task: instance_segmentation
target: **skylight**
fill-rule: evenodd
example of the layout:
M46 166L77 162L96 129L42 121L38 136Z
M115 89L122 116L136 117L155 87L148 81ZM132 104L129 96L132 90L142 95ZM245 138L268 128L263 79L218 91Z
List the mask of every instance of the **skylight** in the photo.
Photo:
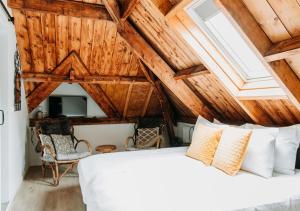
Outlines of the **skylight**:
M206 31L225 56L226 56L233 65L242 78L246 80L254 79L267 78L271 76L265 67L246 42L227 17L217 8L212 0L202 1L200 5L198 4L194 9L199 18L198 24L200 24Z

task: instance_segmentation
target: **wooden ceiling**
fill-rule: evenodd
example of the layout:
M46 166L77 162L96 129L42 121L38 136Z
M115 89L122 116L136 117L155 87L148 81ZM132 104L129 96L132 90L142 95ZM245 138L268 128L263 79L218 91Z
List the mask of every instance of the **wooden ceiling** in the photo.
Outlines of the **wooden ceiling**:
M164 115L164 100L169 100L177 118L193 118L200 114L210 120L214 117L227 122L255 122L268 125L272 124L286 125L300 122L300 111L296 103L299 99L296 91L291 87L298 88L299 84L287 85L286 90L294 99L262 99L240 100L231 94L213 72L209 70L202 64L202 60L183 37L179 28L183 23L175 14L175 21L167 22L165 15L182 2L178 0L123 0L119 2L120 11L115 0L82 0L72 1L60 0L56 1L38 0L10 0L9 5L13 10L18 46L21 55L22 75L25 81L25 87L29 110L33 110L41 102L62 82L78 83L85 89L108 116L138 117ZM257 24L262 32L266 34L272 45L287 39L296 39L300 32L300 8L296 0L283 1L259 0L243 0L242 5L252 17L250 25ZM300 70L299 55L294 51L293 55L283 57L291 69L299 78ZM220 1L227 10L226 4L242 4L237 0ZM231 8L230 13L234 17L238 17L239 11ZM157 86L156 80L161 81L162 89ZM285 84L283 78L279 76L278 78ZM243 21L238 23L243 27ZM287 79L294 79L293 75Z

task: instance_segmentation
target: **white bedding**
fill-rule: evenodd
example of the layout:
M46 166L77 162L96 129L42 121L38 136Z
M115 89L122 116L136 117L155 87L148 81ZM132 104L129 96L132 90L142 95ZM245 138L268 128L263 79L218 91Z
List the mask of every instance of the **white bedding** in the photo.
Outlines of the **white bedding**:
M80 184L84 202L87 206L87 211L200 211L235 210L245 210L249 211L264 210L278 211L287 210L295 211L300 210L300 171L296 171L296 175L274 175L271 179L266 179L247 172L240 172L235 176L229 176L214 167L206 167L201 162L185 156L186 147L170 148L156 150L132 152L125 152L95 155L81 160L78 167Z

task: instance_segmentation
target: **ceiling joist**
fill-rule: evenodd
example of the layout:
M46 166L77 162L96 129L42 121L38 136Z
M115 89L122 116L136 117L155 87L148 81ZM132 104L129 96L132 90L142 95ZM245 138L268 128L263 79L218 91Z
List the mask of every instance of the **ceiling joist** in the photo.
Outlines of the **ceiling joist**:
M122 6L123 6L123 13L121 19L123 21L125 21L128 17L129 16L130 16L132 12L135 8L137 4L138 4L140 0L128 0L124 2Z
M265 55L265 58L267 62L272 62L278 60L285 59L291 56L300 54L300 36L298 36L293 38L279 42L273 45L270 49Z
M95 75L85 76L81 78L72 77L70 71L70 75L57 75L53 74L35 73L23 72L20 77L25 81L28 82L49 82L70 83L80 83L101 84L149 84L149 83L144 77L126 76L103 76Z
M180 80L189 78L201 75L210 74L209 70L202 64L200 65L199 65L189 68L176 72L175 76L174 74L174 79L176 80Z
M111 21L110 15L108 13L106 9L103 5L93 4L83 2L63 0L57 0L53 1L47 0L8 0L8 6L13 9L36 11L56 14L61 15L76 17L86 18L101 19Z

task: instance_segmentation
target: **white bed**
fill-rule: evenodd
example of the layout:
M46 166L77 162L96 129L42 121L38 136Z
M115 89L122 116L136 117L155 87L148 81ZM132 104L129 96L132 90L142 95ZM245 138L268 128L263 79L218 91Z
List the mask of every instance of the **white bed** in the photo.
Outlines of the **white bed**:
M186 147L170 148L156 150L132 152L125 152L95 155L81 160L78 167L80 184L84 202L87 206L87 211L199 211L232 210L268 210L277 211L288 210L295 211L300 210L300 171L296 171L296 174L292 176L282 175L275 175L270 179L266 179L247 172L240 172L235 176L229 176L214 167L206 167L201 162L185 156Z

